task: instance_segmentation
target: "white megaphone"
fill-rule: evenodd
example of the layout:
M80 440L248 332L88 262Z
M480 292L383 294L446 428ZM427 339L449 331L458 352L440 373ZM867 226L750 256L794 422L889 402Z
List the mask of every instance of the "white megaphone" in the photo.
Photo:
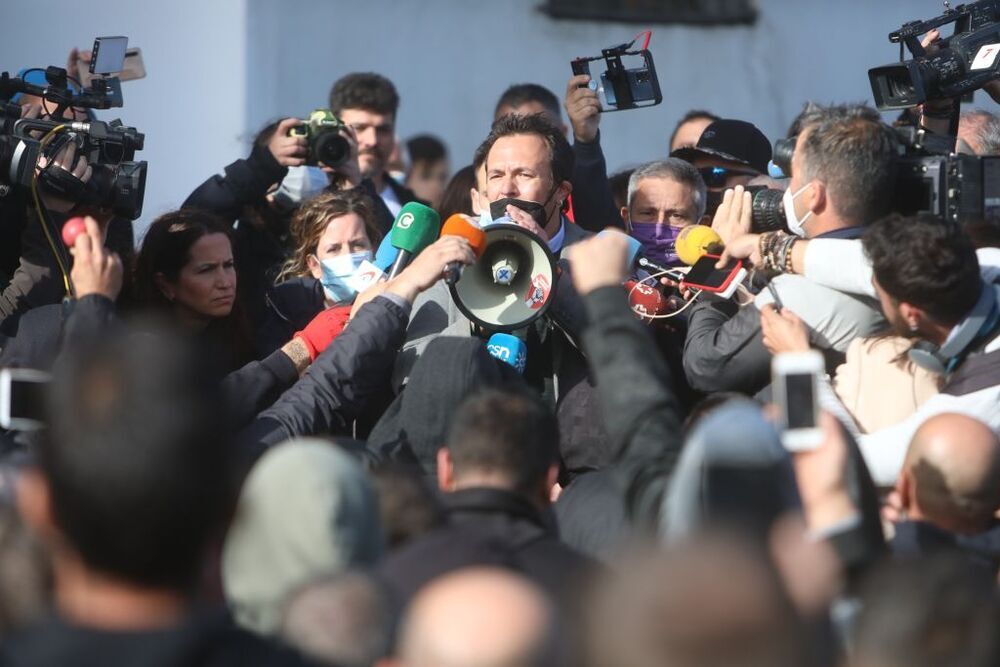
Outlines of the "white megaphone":
M544 314L552 300L556 275L554 258L545 241L532 232L514 224L499 221L484 228L486 238L484 251L475 264L464 269L460 280L450 286L452 298L463 314L485 330L506 332L522 328Z

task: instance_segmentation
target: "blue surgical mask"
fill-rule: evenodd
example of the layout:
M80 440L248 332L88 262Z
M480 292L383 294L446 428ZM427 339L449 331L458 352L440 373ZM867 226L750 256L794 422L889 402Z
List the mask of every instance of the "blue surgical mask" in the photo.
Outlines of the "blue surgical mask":
M356 297L356 291L347 282L364 262L372 259L371 251L338 255L321 261L322 276L321 280L326 296L332 301L339 304L349 303Z
M331 185L329 177L321 168L309 166L293 166L288 168L288 172L275 193L275 201L278 205L287 210L295 209L307 200L319 194Z

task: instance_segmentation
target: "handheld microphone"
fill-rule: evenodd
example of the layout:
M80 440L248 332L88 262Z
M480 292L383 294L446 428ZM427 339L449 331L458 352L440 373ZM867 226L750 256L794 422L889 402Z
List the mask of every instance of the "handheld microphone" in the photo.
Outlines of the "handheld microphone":
M477 258L481 257L486 247L486 233L468 217L462 214L457 213L450 216L444 223L441 230L441 236L450 235L465 238L469 243ZM451 262L446 266L445 277L446 284L452 285L457 282L461 276L462 265L458 262Z
M374 265L384 272L387 272L396 260L400 251L392 245L392 228L385 236L377 249L373 262Z
M494 333L487 342L487 349L491 356L515 368L519 374L523 374L526 366L527 346L523 341L513 335L502 333Z
M400 251L389 272L388 279L392 280L409 264L413 257L418 254L437 239L440 226L440 218L436 211L422 204L415 202L411 202L404 205L394 222L391 232L391 245Z
M681 230L675 242L675 250L680 260L686 264L693 266L704 254L720 254L724 246L721 238L712 228L705 225L692 225Z
M668 298L656 287L643 282L639 282L635 280L628 280L624 285L627 291L630 308L645 321L648 317L651 322L653 317L665 315L671 312L672 308Z

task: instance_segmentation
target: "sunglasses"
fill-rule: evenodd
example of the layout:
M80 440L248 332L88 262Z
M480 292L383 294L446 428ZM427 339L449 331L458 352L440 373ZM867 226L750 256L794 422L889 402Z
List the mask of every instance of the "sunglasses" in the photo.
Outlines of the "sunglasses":
M698 170L708 188L720 188L726 186L727 180L730 176L757 176L757 172L746 170L740 170L721 167L708 167L699 169Z

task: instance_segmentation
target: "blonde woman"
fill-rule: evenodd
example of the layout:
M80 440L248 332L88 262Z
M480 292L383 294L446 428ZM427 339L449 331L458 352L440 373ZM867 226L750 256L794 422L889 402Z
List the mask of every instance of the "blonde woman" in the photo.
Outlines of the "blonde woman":
M259 354L263 356L276 349L307 324L322 310L333 308L343 312L342 327L347 321L356 293L349 284L349 279L365 260L371 260L381 237L376 225L373 205L368 196L356 190L325 192L305 202L297 211L290 224L295 249L266 297L267 314L258 336Z

